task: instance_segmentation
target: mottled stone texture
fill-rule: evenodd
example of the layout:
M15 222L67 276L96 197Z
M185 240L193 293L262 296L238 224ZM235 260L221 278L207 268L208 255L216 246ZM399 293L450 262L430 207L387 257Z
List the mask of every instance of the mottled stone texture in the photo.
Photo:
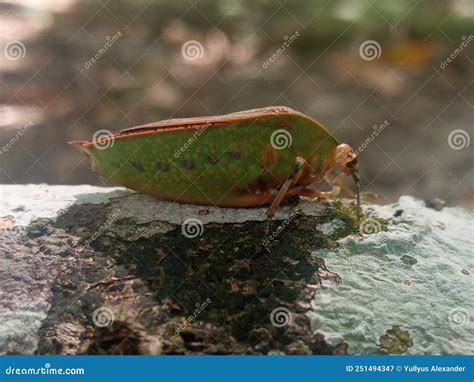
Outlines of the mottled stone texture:
M56 219L37 219L24 228L13 229L15 222L4 223L0 242L1 262L9 269L1 273L2 293L9 294L9 300L2 300L2 312L18 317L19 327L30 328L28 342L20 329L1 339L0 351L10 353L65 354L276 354L329 354L347 352L347 345L329 346L321 335L312 330L307 316L313 296L326 283L339 281L338 276L327 269L323 260L311 255L311 250L334 246L336 239L357 231L354 221L353 208L342 204L322 203L308 207L311 211L306 215L304 202L302 212L291 214L298 206L287 205L269 229L277 235L264 246L266 235L262 209L248 210L249 221L240 218L244 210L239 210L236 222L232 223L232 210L190 206L186 212L181 205L181 220L200 219L204 224L195 226L197 233L183 234L183 225L158 213L156 217L144 219L139 209L153 211L166 209L171 215L173 206L145 196L131 194L97 204L73 204L61 211ZM316 227L331 221L336 217L344 223L331 235L323 235ZM23 316L36 312L35 322L29 325ZM214 213L222 215L219 219L208 219Z

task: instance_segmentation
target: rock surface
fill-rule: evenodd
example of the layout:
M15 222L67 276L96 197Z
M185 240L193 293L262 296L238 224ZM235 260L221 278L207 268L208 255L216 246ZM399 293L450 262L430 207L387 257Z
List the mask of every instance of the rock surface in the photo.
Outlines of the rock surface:
M402 197L399 202L391 205L369 207L366 212L372 211L389 222L386 231L376 222L367 220L364 229L375 233L361 237L349 236L339 241L337 247L317 250L313 254L325 260L327 266L342 277L342 282L338 287L326 289L315 295L314 308L311 314L314 329L322 332L329 343L339 343L343 338L348 344L351 352L357 354L373 354L379 352L382 346L384 353L400 353L401 348L412 354L474 354L474 285L473 281L474 261L474 217L459 208L444 208L440 211L426 206L423 202L409 197Z
M0 317L0 351L7 353L67 354L230 354L266 354L270 353L305 354L329 354L342 350L344 346L328 346L322 335L312 331L308 314L315 292L324 278L337 280L337 276L326 269L322 260L312 256L310 249L332 244L333 240L321 235L314 235L316 223L329 222L339 212L349 228L355 229L350 208L322 203L303 203L285 206L278 214L268 237L265 233L265 209L225 209L168 203L124 190L81 187L43 186L3 186L2 210L8 213L1 219L0 259L1 265L0 284L3 296Z
M117 188L30 185L1 187L0 248L0 353L78 354L318 354L424 352L472 352L472 251L472 238L464 231L458 233L471 245L457 246L435 229L441 224L454 224L455 219L464 219L472 230L472 217L457 209L429 210L411 198L403 199L396 205L370 208L360 228L356 225L352 207L347 203L317 203L304 201L283 206L269 230L265 232L265 209L226 209L169 203ZM440 325L439 318L409 318L409 310L396 305L435 307L440 296L425 293L433 284L432 268L426 267L434 248L449 252L450 258L436 264L446 270L442 291L444 305L440 314L448 328L456 327L457 333L439 330L431 337L432 325ZM431 212L437 218L420 224L408 209ZM432 337L432 344L425 349L421 344ZM391 316L394 304L402 314ZM375 316L365 314L375 308Z

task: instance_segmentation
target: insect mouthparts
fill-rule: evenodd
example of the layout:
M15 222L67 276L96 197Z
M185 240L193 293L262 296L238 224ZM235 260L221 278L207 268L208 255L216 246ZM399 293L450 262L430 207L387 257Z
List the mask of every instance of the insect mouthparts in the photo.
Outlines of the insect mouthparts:
M357 163L357 158L355 158L352 162L348 163L347 167L351 169L351 175L355 183L356 189L356 214L357 220L359 223L361 215L360 196L360 180L359 169Z

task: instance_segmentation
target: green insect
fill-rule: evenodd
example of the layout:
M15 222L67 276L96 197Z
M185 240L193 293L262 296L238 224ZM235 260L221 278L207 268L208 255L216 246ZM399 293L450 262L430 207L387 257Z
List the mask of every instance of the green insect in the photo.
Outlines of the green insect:
M341 174L351 175L356 184L357 215L360 209L358 164L356 153L346 144L341 144L319 123L303 114L286 107L267 107L219 116L173 119L126 129L115 135L97 136L93 141L75 141L69 142L84 152L90 160L92 169L108 180L138 191L169 201L226 207L249 207L269 205L268 216L272 217L283 199L296 195L312 198L325 198L337 195L343 186L338 179ZM333 187L330 192L316 191L307 187L323 179Z

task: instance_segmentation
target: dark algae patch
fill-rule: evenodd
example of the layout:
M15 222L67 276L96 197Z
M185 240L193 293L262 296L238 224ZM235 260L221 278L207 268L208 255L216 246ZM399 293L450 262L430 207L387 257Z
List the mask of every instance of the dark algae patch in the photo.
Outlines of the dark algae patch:
M402 255L400 259L404 264L411 266L416 264L417 263L417 259L411 256L407 255Z
M431 199L425 200L425 206L428 208L434 209L436 211L442 211L442 209L446 206L446 202L442 199L438 198L435 198Z
M379 338L380 350L381 354L402 354L408 352L409 348L413 346L413 341L410 336L408 331L404 330L399 326L394 325L392 328L387 330L386 333Z

